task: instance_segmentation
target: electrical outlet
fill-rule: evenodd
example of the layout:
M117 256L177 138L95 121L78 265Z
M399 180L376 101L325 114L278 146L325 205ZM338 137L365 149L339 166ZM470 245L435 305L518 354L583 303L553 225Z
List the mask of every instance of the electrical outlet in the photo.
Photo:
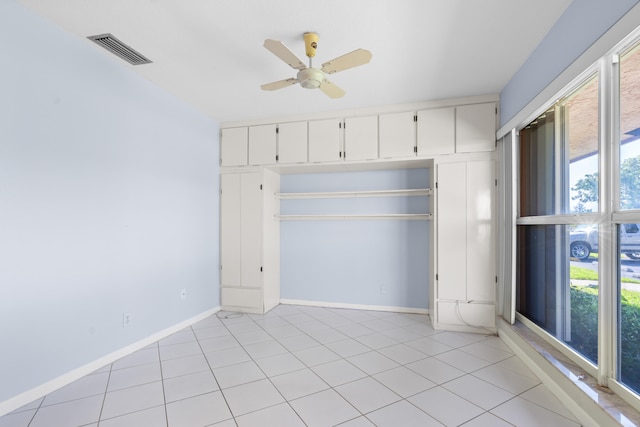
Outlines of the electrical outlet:
M187 289L182 289L181 292L181 300L186 300L187 296Z
M124 313L123 316L123 327L128 327L130 324L132 319L131 318L131 313Z

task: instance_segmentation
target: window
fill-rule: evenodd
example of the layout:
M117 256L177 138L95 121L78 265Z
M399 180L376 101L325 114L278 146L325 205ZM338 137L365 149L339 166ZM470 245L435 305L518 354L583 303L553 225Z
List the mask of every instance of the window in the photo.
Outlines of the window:
M516 260L516 310L519 319L550 338L551 342L593 376L640 410L640 80L640 28L633 43L624 43L601 59L590 75L574 86L536 118L519 130L519 157L517 161L519 178Z
M598 76L593 76L572 93L558 102L520 131L520 218L527 218L527 223L520 222L518 232L516 310L530 320L581 355L592 364L596 364L598 355L598 299L599 285L597 261L598 243L598 226L588 223L590 218L581 219L580 215L598 211L599 180L598 175L599 154L598 145ZM565 214L576 214L568 219Z
M619 78L620 86L619 91L620 111L619 122L620 130L617 186L619 190L618 201L619 210L614 213L614 219L638 221L631 223L617 223L617 305L618 321L617 360L619 381L636 393L640 393L640 333L640 235L637 224L640 220L637 211L640 206L640 48L636 44L620 56Z

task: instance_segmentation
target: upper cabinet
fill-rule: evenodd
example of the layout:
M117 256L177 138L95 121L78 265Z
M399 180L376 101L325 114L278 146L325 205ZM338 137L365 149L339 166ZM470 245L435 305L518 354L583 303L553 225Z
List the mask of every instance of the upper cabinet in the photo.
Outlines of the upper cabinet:
M493 151L495 148L496 136L496 124L497 108L495 103L484 103L456 107L456 153L465 153L485 151Z
M350 118L345 119L344 142L344 149L343 158L347 161L372 160L378 158L378 115L371 116Z
M374 114L366 116L343 117L222 129L221 150L221 163L222 167L294 165L317 163L344 163L377 161L389 159L421 159L447 155L494 151L496 145L497 105L496 101L461 105L454 105L401 112Z
M248 127L240 127L238 128L226 128L221 130L221 149L220 154L221 162L221 166L240 166L247 165L248 159Z
M416 135L415 124L415 116L413 112L400 112L402 113L382 114L379 117L379 146L380 158L387 158L415 156Z
M429 156L451 154L455 153L455 131L456 127L455 118L455 107L448 107L417 111L417 152L418 156Z
M248 157L249 165L270 165L276 163L276 142L277 132L275 124L269 124L267 125L253 126L249 127L248 134Z
M307 144L308 134L307 121L284 123L278 125L278 163L285 164L306 163L308 160L308 148Z
M341 119L327 119L325 120L316 120L308 122L308 138L309 162L330 162L339 161L342 157L342 143L341 139L342 129L342 123Z

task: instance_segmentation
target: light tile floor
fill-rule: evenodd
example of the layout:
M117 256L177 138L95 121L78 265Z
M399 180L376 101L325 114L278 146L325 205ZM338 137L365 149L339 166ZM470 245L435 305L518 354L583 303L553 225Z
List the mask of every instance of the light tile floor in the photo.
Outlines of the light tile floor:
M454 426L477 427L580 426L575 418L510 350L500 339L494 336L435 331L425 315L280 305L266 315L245 315L221 312L128 356L1 418L0 427L78 427L174 427L229 426L252 427L339 426L348 427L381 426Z

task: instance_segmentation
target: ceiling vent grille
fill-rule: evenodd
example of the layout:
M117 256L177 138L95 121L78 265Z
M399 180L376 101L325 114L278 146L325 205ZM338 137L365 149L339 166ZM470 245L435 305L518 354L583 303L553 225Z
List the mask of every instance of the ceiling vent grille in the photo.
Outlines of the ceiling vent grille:
M88 38L109 51L133 65L139 65L153 62L148 59L116 38L111 34L107 33L102 35L89 36Z

